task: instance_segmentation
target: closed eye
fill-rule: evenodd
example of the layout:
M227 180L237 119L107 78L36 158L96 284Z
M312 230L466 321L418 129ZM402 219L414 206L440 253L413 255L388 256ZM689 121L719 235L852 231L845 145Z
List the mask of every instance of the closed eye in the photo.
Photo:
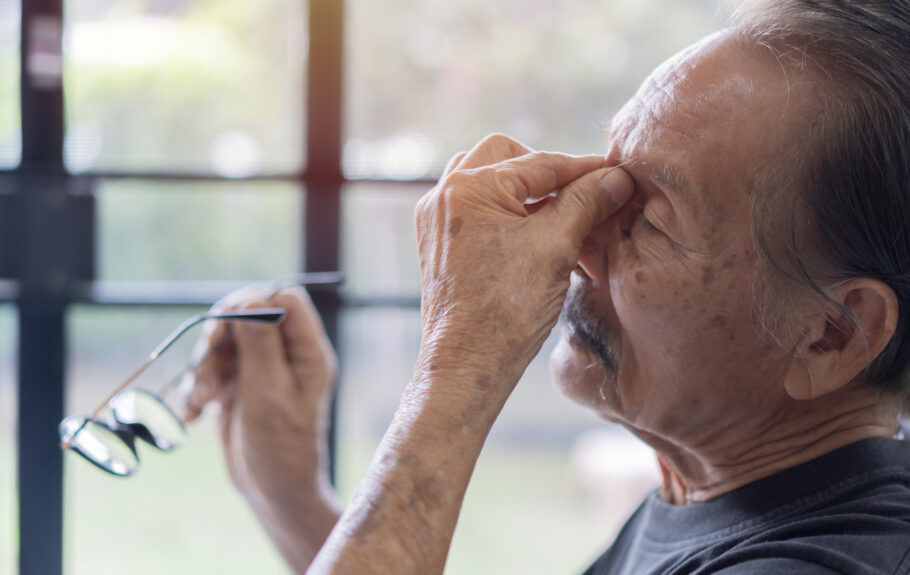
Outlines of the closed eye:
M641 226L642 230L651 233L655 233L665 235L663 231L656 225L652 222L645 210L643 210L638 216L635 223L635 227Z

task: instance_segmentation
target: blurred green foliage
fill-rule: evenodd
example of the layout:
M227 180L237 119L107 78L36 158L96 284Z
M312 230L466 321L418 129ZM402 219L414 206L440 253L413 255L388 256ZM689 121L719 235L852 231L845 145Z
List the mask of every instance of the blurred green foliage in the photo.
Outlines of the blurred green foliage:
M302 269L304 248L302 239L303 193L298 185L290 182L151 182L139 180L111 180L102 183L97 190L99 239L97 256L99 277L106 280L250 280L269 281L283 278Z
M211 172L220 137L224 138L223 161L252 162L241 175L256 173L289 173L302 168L304 132L304 77L306 69L306 4L284 0L81 0L65 3L65 78L68 167L72 170Z
M629 98L651 69L675 52L718 26L718 0L502 0L494 2L483 0L349 0L348 9L346 87L346 170L359 177L400 177L394 164L398 159L389 149L400 136L430 148L431 158L421 158L422 176L438 173L453 154L470 147L490 131L506 132L533 147L576 153L601 153L605 148L600 126ZM387 163L373 161L376 154L386 154ZM369 144L386 142L385 148Z

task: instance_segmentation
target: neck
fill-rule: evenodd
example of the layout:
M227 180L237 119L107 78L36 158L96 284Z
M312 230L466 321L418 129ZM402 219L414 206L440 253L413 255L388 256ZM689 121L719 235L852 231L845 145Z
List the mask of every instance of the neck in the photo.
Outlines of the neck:
M657 450L662 476L661 499L676 504L689 504L708 500L763 478L814 459L839 448L864 439L893 436L897 429L897 419L893 410L882 405L877 397L837 398L833 397L794 403L772 420L747 421L733 429L718 430L707 442L700 440L694 444L681 439L672 439L632 429L635 433Z

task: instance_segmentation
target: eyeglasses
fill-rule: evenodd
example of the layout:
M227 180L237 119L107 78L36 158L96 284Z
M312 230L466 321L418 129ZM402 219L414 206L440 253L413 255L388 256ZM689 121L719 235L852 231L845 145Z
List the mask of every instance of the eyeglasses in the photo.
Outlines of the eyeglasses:
M170 334L95 410L90 416L71 416L64 419L58 426L62 450L71 449L99 468L114 475L125 477L134 474L139 469L139 459L136 447L136 438L140 439L162 451L170 451L185 443L187 436L186 428L181 420L163 401L162 396L180 381L187 372L194 372L213 354L230 340L227 333L204 354L169 381L156 393L141 389L124 390L158 358L192 327L207 320L236 321L278 324L284 319L285 311L281 308L261 308L246 311L208 312L192 316ZM336 285L341 283L341 274L337 272L324 272L297 276L271 285L271 296L286 285ZM101 413L110 408L110 418L100 419Z

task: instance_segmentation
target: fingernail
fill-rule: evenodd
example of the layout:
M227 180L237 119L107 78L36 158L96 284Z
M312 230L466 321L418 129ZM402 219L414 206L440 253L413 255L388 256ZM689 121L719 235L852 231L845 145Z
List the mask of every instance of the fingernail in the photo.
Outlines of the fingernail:
M608 168L606 173L602 177L600 181L602 188L607 191L615 202L619 203L623 203L628 200L634 190L634 183L631 177L625 171L620 168Z

